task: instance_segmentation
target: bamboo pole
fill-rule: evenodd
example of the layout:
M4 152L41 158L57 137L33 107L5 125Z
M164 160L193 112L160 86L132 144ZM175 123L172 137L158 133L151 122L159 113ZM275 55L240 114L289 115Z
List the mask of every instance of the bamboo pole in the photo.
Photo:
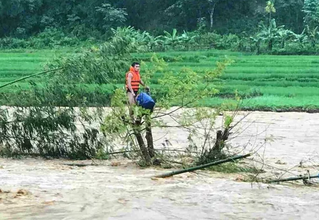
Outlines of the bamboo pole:
M243 155L231 157L226 159L217 161L202 165L185 169L174 171L173 171L169 173L161 174L162 175L153 176L156 178L164 178L179 174L187 172L191 172L196 170L201 169L212 166L217 165L224 163L229 162L240 159L245 158L251 156L251 154L245 154L247 155Z
M56 68L58 69L54 69L50 70L37 73L26 76L13 81L7 83L0 86L0 88L2 88L13 84L20 81L36 76L48 73L62 69L64 68Z
M127 151L122 151L114 152L106 153L109 155L121 154L126 153L135 152L139 152L139 150L125 150Z
M283 179L273 180L267 181L267 183L279 182L292 181L299 180L303 180L315 178L319 178L319 174L317 175L310 176L300 177L292 177Z

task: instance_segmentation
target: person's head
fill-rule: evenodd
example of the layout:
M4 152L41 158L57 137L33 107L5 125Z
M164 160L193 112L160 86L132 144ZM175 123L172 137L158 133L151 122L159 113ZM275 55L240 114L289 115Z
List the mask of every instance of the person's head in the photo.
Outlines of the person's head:
M140 69L140 64L137 62L133 62L131 66L136 70L134 71L139 71Z

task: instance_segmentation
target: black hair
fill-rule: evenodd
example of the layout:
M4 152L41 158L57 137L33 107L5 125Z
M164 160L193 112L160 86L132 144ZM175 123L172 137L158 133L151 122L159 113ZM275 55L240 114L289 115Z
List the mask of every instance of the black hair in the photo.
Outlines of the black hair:
M131 66L134 67L136 65L140 65L140 63L138 62L133 62Z

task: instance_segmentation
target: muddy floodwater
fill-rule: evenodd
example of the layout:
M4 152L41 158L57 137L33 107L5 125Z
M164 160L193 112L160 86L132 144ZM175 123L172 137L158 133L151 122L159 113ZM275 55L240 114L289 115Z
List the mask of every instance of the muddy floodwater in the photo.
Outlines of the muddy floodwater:
M156 179L151 177L173 170L153 167L144 169L138 167L133 161L117 158L107 161L83 161L28 159L17 160L0 158L0 219L23 219L30 220L43 219L70 220L93 219L152 219L156 220L171 219L319 219L319 191L317 178L310 180L308 186L299 181L276 184L254 183L243 181L243 173L225 174L206 170L186 173L163 179ZM319 171L319 114L293 113L253 112L239 124L241 129L235 131L229 144L249 152L253 150L258 154L250 158L258 161L255 165L264 170L264 177L290 177L294 175L304 175L308 172L312 175L317 175ZM165 140L169 140L171 145L166 148L187 148L187 131L179 131L174 128L154 130L155 148L163 147ZM244 163L254 163L249 159L244 159ZM262 157L265 165L260 164Z

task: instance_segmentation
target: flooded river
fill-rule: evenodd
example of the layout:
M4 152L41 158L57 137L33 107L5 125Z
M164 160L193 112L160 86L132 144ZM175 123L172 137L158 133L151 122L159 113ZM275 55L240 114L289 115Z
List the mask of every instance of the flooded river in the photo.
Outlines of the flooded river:
M1 158L0 163L0 219L34 220L39 219L67 220L102 219L152 219L156 220L169 219L319 219L319 195L318 180L314 180L311 186L304 185L300 182L276 184L253 183L240 181L241 174L226 174L209 171L200 171L178 175L164 179L156 179L152 176L171 171L153 167L144 169L137 167L134 162L123 159L114 159L110 161L82 161L27 159L17 160ZM255 146L264 145L264 147L256 149L260 156L262 155L266 164L263 168L270 177L282 175L287 178L293 174L304 174L308 171L312 174L319 174L319 114L254 112L241 122L242 130L237 130L230 144L234 146L247 146L246 150L254 149ZM155 146L160 147L164 140L164 135L172 143L172 147L186 147L186 134L181 131L170 130L155 130ZM78 163L84 166L71 166ZM281 172L290 169L289 173Z

